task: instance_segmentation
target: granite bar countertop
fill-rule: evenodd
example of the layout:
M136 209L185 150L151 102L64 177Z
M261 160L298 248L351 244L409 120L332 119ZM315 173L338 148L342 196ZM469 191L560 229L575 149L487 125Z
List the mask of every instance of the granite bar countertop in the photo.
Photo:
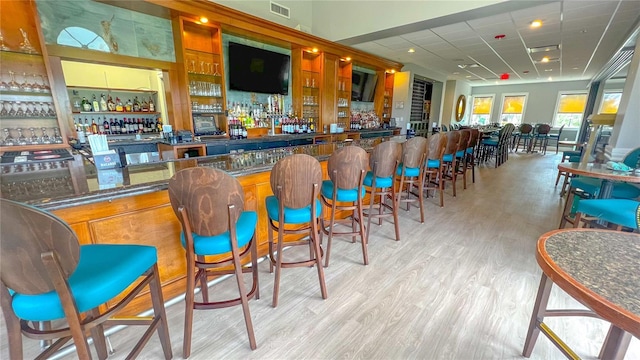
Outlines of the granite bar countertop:
M640 251L640 237L636 234L602 230L604 231L563 231L552 235L545 241L545 250L558 267L567 274L585 287L611 303L640 317Z
M46 210L53 210L105 201L163 190L167 188L168 180L180 169L196 166L214 167L224 170L237 177L269 171L278 160L292 154L308 154L315 157L320 161L327 160L336 148L348 145L344 143L309 145L241 152L229 154L144 163L117 168L98 171L92 162L92 158L86 153L74 152L74 160L40 162L36 163L1 165L0 190L1 197L30 204ZM353 140L353 144L358 145L368 150L381 141L381 138Z

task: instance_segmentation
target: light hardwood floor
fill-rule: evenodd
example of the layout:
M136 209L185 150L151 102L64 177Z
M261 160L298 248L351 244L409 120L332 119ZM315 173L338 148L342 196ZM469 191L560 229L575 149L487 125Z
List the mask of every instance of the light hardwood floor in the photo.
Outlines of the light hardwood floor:
M195 312L191 359L328 359L345 358L368 359L520 359L529 320L541 273L535 259L535 244L540 235L557 227L563 203L558 195L559 190L553 187L560 155L518 154L497 169L491 165L477 169L476 182L463 191L459 181L457 198L452 198L450 184L446 191L444 208L439 208L435 199L427 199L425 224L420 224L417 207L410 212L401 211L401 242L394 241L393 225L388 222L371 229L369 253L370 265L363 267L360 244L351 244L349 239L336 238L333 243L331 266L325 270L329 298L321 300L316 270L312 268L285 269L282 276L279 306L272 309L273 275L268 272L268 262L260 263L261 299L250 301L258 348L254 352L250 350L240 307ZM596 359L608 327L604 321L586 318L554 318L546 322L584 359ZM184 302L167 308L174 358L181 358L182 350ZM140 334L139 329L129 328L110 336L116 352L111 358L122 359ZM531 359L563 359L562 354L541 334ZM555 286L549 304L554 307L582 307ZM162 359L159 343L155 335L139 357L146 359ZM212 288L210 293L234 294L234 281L226 280ZM634 338L625 359L640 359L640 340ZM0 358L7 358L6 331L2 323L2 350ZM27 357L35 354L37 343L26 339Z

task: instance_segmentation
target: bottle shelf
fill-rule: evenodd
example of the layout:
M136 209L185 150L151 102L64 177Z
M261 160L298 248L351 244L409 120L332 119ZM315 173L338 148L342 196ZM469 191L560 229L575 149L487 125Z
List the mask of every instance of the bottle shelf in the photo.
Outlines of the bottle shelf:
M73 114L94 115L125 115L129 114L134 115L160 115L160 113L158 112L130 112L122 111L124 112L112 111L109 111L105 112L73 112Z
M210 116L223 115L226 113L222 112L200 112L192 111L192 114L196 116Z
M157 91L149 89L135 89L113 88L104 88L96 87L74 86L68 86L67 89L70 90L88 90L98 92L120 92L133 93L156 94Z
M194 95L190 94L190 97L195 98L201 98L218 99L222 99L222 96L203 95Z
M36 52L26 52L14 50L0 50L0 54L14 55L21 56L29 56L34 57L32 56L41 57L42 55L43 54Z
M217 78L221 78L222 76L221 74L215 75L217 74L213 74L194 72L188 72L188 75L197 77L200 76Z
M4 116L0 116L0 120L57 120L56 116L36 117L28 117Z
M51 92L46 92L22 91L0 90L0 95L5 96L9 96L13 95L20 96L29 96L42 97L46 97L51 98L52 95Z

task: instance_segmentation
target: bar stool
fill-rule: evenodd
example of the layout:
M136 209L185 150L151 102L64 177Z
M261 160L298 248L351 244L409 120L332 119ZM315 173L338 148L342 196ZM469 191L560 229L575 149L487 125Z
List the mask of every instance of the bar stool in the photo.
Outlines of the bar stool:
M410 138L403 146L402 157L402 163L397 167L396 176L400 176L400 181L398 189L398 202L407 204L406 210L409 211L411 202L417 202L420 210L420 222L424 224L424 215L423 190L425 178L424 173L425 167L424 165L427 157L428 145L427 139L423 137ZM406 197L402 196L406 185Z
M328 237L327 247L324 266L328 268L333 235L351 235L354 243L356 235L360 236L364 264L369 265L363 213L363 199L365 195L365 189L363 185L364 178L368 165L368 153L363 149L356 146L348 146L334 151L328 161L327 169L330 180L323 180L321 190L321 200L330 210L329 226L327 230L324 218L321 218L321 228ZM352 232L337 232L333 229L336 223L345 224L350 224ZM336 220L336 211L352 211L351 219Z
M435 191L439 191L440 199L440 207L444 207L444 186L445 184L443 176L444 170L444 165L442 158L446 149L448 138L445 134L439 133L434 135L433 135L428 139L429 143L429 149L427 155L427 160L425 163L425 180L423 190L426 190L428 195L429 190L433 190L435 196Z
M370 195L369 209L364 215L369 217L366 229L366 236L369 240L369 234L372 218L378 219L378 224L382 225L382 218L392 216L395 228L396 241L400 241L400 236L398 218L398 195L394 189L394 185L396 181L396 173L402 151L402 147L400 143L390 141L386 141L375 146L370 157L369 163L372 170L367 173L364 180L365 189ZM380 197L377 205L374 204L376 197ZM378 208L378 214L374 214L374 207ZM391 205L385 203L389 198L391 201ZM391 213L384 212L391 209Z
M546 124L538 124L535 134L534 134L532 150L535 150L535 148L538 144L539 140L539 148L542 153L546 155L546 150L548 143L548 135L551 129L550 125Z
M172 352L157 263L157 251L155 247L138 245L92 244L79 246L77 235L65 222L51 214L27 205L0 198L0 211L2 215L0 229L0 257L1 263L0 302L7 328L10 359L23 359L22 334L30 338L40 340L58 339L37 357L48 358L70 340L74 341L78 359L92 359L86 335L90 331L99 359L108 358L103 324L116 325L146 325L148 328L129 354L129 358L135 358L157 329L165 359L172 359ZM129 317L119 320L112 317L148 286L155 314L150 318ZM66 321L66 328L50 328L59 320ZM46 322L45 330L29 325Z
M265 199L268 218L268 226L270 273L275 268L274 290L272 306L276 307L278 303L281 268L317 266L322 298L327 299L327 293L322 263L321 234L319 230L319 219L321 215L322 207L318 197L322 180L322 170L319 161L309 155L301 154L294 154L286 157L278 161L271 171L270 182L274 195ZM310 255L308 260L293 262L283 262L284 234L296 235L309 233L309 240L286 241L286 246L294 246L305 245L309 246ZM277 249L277 256L274 252L274 243L273 234L274 230L278 234ZM289 227L285 229L286 225L294 225Z
M467 188L466 173L466 156L467 150L471 136L471 129L461 129L460 132L460 138L456 152L455 157L456 161L455 165L453 169L456 173L456 177L461 174L463 178L463 188L466 189ZM454 184L454 195L455 197L456 190L455 181Z
M458 150L460 141L461 133L460 131L451 131L446 134L448 139L446 148L442 159L444 166L443 179L449 177L453 184L453 196L456 197L456 180L457 176L456 165L457 163L456 154Z
M520 147L520 141L524 139L523 147L527 153L528 151L529 153L530 142L532 141L533 137L532 132L534 127L530 124L521 124L519 127L519 133L517 136L517 140L515 148L515 152L517 152L519 147Z
M179 170L169 181L169 196L172 207L182 226L181 241L186 253L187 275L186 302L183 347L183 358L189 358L191 349L193 310L223 308L241 304L251 349L257 349L249 307L248 300L254 297L259 298L258 267L258 257L255 236L257 212L244 210L244 192L238 180L222 170L200 167ZM207 282L210 276L235 275L240 297L219 301L210 301ZM242 273L252 273L251 290L247 293ZM202 302L195 301L195 286L200 285ZM243 267L243 263L251 263L251 268Z
M480 133L478 129L471 129L471 138L470 136L468 147L466 151L465 164L465 170L471 169L472 175L472 183L475 183L475 176L476 158L475 153L476 155L476 149L478 145L480 137Z

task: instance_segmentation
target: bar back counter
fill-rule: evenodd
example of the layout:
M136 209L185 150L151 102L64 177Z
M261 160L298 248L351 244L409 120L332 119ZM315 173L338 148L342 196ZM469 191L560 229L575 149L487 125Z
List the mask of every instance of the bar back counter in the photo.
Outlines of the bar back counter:
M388 138L391 132L381 132L382 137L339 142L284 147L182 159L163 160L98 171L87 153L83 151L74 153L73 160L64 160L18 164L0 165L2 173L0 191L3 198L24 202L53 213L68 223L78 236L81 243L104 243L143 244L157 247L161 281L165 300L183 294L185 287L185 255L179 239L180 225L170 205L167 189L169 178L182 169L199 166L222 169L239 179L245 193L245 209L258 211L257 236L260 256L267 253L267 217L264 198L272 194L269 179L271 169L277 161L289 155L302 153L316 157L322 164L324 179L328 178L326 171L326 161L335 149L352 144L360 146L369 151L378 143ZM127 310L131 314L136 314L151 307L146 297L141 297L139 302L134 300Z

